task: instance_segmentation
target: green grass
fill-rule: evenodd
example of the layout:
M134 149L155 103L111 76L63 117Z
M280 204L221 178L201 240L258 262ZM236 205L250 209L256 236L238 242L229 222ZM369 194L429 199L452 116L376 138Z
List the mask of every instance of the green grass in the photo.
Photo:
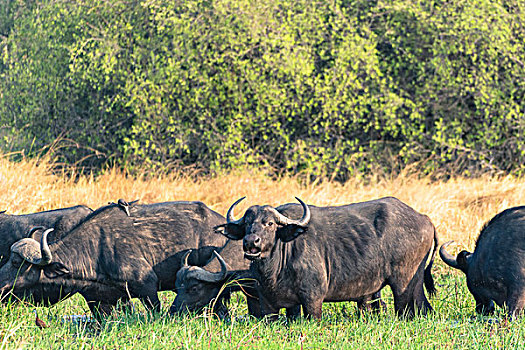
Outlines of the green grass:
M474 301L466 287L464 277L439 265L434 273L438 287L438 294L430 301L436 312L426 317L417 317L409 322L394 316L392 296L387 287L384 291L384 299L388 305L388 312L380 316L370 315L357 317L355 303L324 303L322 322L302 320L289 323L284 318L272 323L256 320L246 316L246 305L241 295L234 295L231 302L232 321L222 322L214 318L198 315L170 318L164 314L175 295L170 292L161 293L164 310L163 314L148 315L136 301L136 311L126 314L120 312L106 318L102 324L90 323L74 323L62 320L64 316L78 314L90 314L81 296L76 296L50 308L37 308L40 317L51 326L41 331L34 323L34 307L30 305L0 305L0 348L46 349L50 348L79 349L209 349L302 349L339 349L344 348L371 349L448 349L525 348L525 321L521 318L506 323L503 309L498 309L494 317L478 317L474 311Z

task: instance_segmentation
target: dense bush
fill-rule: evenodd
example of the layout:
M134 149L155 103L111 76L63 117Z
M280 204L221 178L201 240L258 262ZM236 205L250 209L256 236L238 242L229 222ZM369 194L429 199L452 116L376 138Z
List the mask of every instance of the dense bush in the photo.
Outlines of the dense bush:
M63 163L99 168L110 162L129 169L165 170L191 166L209 171L246 165L269 167L270 171L330 176L339 180L372 172L395 173L413 163L422 172L473 175L488 171L521 174L525 169L525 5L521 0L431 1L285 1L281 0L95 1L0 1L0 119L4 150L35 152L59 139L65 139L53 150Z

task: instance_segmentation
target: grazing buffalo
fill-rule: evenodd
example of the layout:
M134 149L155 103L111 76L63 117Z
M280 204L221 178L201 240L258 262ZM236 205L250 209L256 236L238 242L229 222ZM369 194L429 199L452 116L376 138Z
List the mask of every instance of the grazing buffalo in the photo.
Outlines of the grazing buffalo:
M48 244L47 236L51 229L46 230L42 236L40 243L30 238L20 240L12 245L9 262L0 269L0 291L23 289L42 285L49 291L64 295L78 293L84 296L92 312L98 315L98 311L109 313L119 300L125 302L131 297L139 297L147 308L161 310L157 292L174 288L176 274L181 265L181 257L185 249L209 246L223 246L227 239L213 233L213 227L225 222L224 218L200 202L171 202L146 205L129 205L123 201L118 204L113 204L97 209L58 241ZM213 249L202 250L207 257L194 255L190 260L192 264L207 263L212 256Z
M216 227L216 231L234 240L243 239L243 249L245 257L252 260L251 271L259 283L258 289L262 312L266 314L275 314L280 308L301 305L306 317L321 318L323 301L357 301L368 298L388 284L393 292L396 312L400 315L412 316L418 311L424 314L432 310L423 290L423 283L431 294L436 292L430 271L435 255L438 240L435 229L428 217L417 212L396 198L389 197L371 201L335 207L322 207L308 206L298 198L301 205L288 204L275 208L268 206L251 206L239 220L233 219L233 209L243 198L233 204L227 212L227 223ZM430 255L432 259L425 270L425 264Z
M229 258L227 263L218 252L214 251L216 259L211 261L208 265L202 267L189 265L187 261L190 251L183 258L183 266L178 272L175 284L177 295L170 309L170 315L182 312L200 312L211 303L213 307L211 311L222 319L230 317L227 305L232 292L240 291L244 292L248 300L249 313L260 318L260 308L254 285L254 280L248 269L249 263L242 255L242 248L237 241L230 241L222 251L223 255ZM218 262L220 266L220 271L215 272L214 262Z
M201 311L208 305L213 304L212 312L222 318L227 318L229 313L226 305L230 298L232 292L241 291L246 295L249 314L258 318L264 316L261 312L256 289L256 281L249 269L249 260L243 258L242 241L231 241L227 244L227 248L220 252L232 262L227 265L220 253L214 252L221 267L221 272L211 272L216 268L211 266L213 261L205 266L190 266L187 262L188 252L184 258L183 266L177 273L176 287L177 295L170 309L170 315L185 311ZM361 298L358 302L358 308L360 312L367 310L378 312L386 308L385 302L379 300L382 295L378 292L371 296ZM287 308L287 318L294 319L300 315L300 307Z
M31 229L36 226L54 227L53 236L48 240L52 241L58 239L79 223L83 219L93 211L89 208L82 205L72 207L22 215L9 215L4 212L0 213L0 267L6 263L9 257L11 245L17 241L27 236ZM38 304L49 305L57 302L59 294L49 292L40 286L26 289L22 292L14 293L15 297L10 300L15 302L23 298L30 298L34 302ZM35 232L35 239L40 239L40 232ZM2 301L6 301L9 299L3 296Z
M255 317L262 317L259 302L256 296L255 281L249 270L250 261L244 258L242 250L242 242L229 240L224 247L214 252L217 259L213 259L206 266L193 266L188 264L188 252L183 258L183 266L178 272L175 284L177 295L170 309L170 315L186 311L201 312L208 304L213 303L212 312L222 318L230 317L227 305L232 292L241 291L247 296L248 312ZM288 317L295 317L301 310L296 308L287 310ZM197 249L198 255L203 255L199 251L206 248Z
M525 303L525 205L505 210L494 217L483 227L475 245L475 249L473 253L463 250L455 257L449 254L445 249L452 241L443 244L440 250L440 256L447 265L460 270L466 274L467 286L474 297L476 302L476 312L483 314L491 314L494 310L494 302L499 306L506 306L508 314L512 317L523 310Z
M28 232L35 226L54 227L53 240L61 237L57 237L67 232L76 225L83 219L93 211L89 208L82 205L72 207L22 215L9 215L4 212L0 212L0 267L6 263L9 256L11 245L17 241L27 236Z

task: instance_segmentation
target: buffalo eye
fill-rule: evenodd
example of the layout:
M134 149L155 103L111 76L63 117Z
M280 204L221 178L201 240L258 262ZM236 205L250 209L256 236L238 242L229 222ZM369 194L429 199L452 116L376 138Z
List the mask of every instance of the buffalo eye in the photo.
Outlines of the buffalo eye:
M271 226L274 224L272 223L274 222L270 221L266 223L266 226Z

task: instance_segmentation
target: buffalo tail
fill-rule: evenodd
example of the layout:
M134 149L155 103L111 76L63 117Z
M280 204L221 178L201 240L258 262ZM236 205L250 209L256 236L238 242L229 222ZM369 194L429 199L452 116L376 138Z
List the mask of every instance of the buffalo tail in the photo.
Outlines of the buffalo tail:
M439 244L439 242L437 234L435 227L434 228L434 245L433 250L430 261L424 272L424 283L427 290L430 296L434 296L436 294L437 290L435 286L434 280L431 273L431 269L436 255Z

